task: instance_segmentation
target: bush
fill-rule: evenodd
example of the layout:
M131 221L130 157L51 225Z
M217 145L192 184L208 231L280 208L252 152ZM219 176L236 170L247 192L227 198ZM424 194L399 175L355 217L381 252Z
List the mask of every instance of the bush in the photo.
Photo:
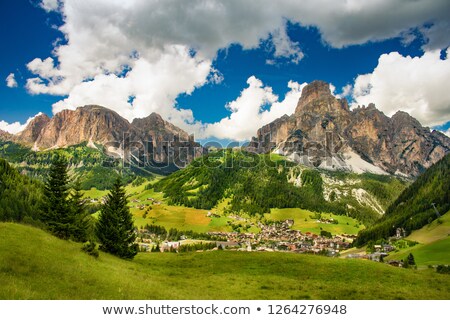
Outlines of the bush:
M331 232L330 232L323 230L320 232L320 236L328 238L332 238L332 236Z
M100 257L99 256L99 252L97 248L97 244L93 241L89 241L83 244L82 250L88 254L96 258Z
M444 274L450 274L450 266L448 265L438 265L436 269L437 273Z

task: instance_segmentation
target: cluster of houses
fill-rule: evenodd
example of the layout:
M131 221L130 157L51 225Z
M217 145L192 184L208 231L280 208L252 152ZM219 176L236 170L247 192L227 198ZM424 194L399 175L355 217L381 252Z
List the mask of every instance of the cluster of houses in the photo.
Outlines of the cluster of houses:
M389 253L393 251L397 248L391 244L384 244L382 245L374 245L374 252L370 253L362 253L350 254L346 256L346 258L361 259L365 259L379 262L383 261L384 257L387 257Z
M294 220L287 220L267 225L260 223L258 225L262 232L256 234L252 233L222 232L211 232L210 234L216 236L226 237L228 246L238 244L241 250L252 251L288 251L300 253L306 253L323 254L333 256L338 255L340 251L347 249L351 245L351 240L342 235L337 235L331 238L326 238L310 232L302 233L302 231L290 229L294 224Z
M301 231L291 229L294 223L294 220L287 220L267 225L261 223L257 224L262 231L259 233L221 232L208 232L209 235L219 238L226 239L226 241L216 241L217 248L229 250L246 251L286 251L300 253L304 253L321 254L331 256L337 256L342 251L348 249L352 241L351 237L346 237L349 235L336 235L330 239L310 232L302 233ZM153 237L147 234L145 238L141 236L141 243L138 243L144 251L150 251L158 242L160 251L171 251L176 250L187 240L183 239L178 242L161 241L157 236Z
M167 252L178 251L178 248L182 245L182 241L164 241L159 244L158 244L160 252ZM142 239L142 242L139 242L138 244L141 251L145 251L149 252L153 250L152 249L156 247L156 243L149 239Z
M144 204L140 204L141 202L141 200L137 199L133 199L132 198L131 203L136 204L135 207L140 210L144 210L145 208L150 206L150 203ZM149 197L151 198L147 198L146 201L150 201L152 205L160 205L161 203L161 202L156 200L156 199Z
M389 238L387 243L373 245L373 252L369 253L356 253L347 255L346 258L353 259L365 259L378 262L384 262L384 258L388 256L390 252L395 251L397 248L393 243L398 240L403 239L406 235L406 231L402 228L397 228L395 236ZM403 267L403 261L399 260L390 260L385 263L394 266L399 267Z

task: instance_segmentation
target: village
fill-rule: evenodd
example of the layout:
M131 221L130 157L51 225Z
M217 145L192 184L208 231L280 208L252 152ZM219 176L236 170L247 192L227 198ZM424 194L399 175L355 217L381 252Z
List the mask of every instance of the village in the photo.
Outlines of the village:
M253 251L265 251L270 252L279 251L284 252L307 253L318 254L330 256L338 256L340 252L349 248L355 236L343 234L329 237L314 234L310 232L303 233L298 230L291 230L294 220L288 220L267 225L260 222L257 224L261 231L259 233L241 232L208 232L207 235L214 239L221 239L221 241L214 241L208 240L208 242L215 242L215 250ZM151 251L158 243L159 251L177 251L182 246L197 241L204 241L197 239L188 239L182 236L179 241L170 241L161 239L159 235L155 233L150 233L144 229L139 229L138 234L139 244L143 251Z
M332 257L338 257L343 252L351 248L356 235L350 234L333 235L329 232L323 231L319 234L292 229L295 220L287 219L288 220L265 223L260 221L249 224L258 228L261 232L244 232L240 229L230 232L209 232L198 238L183 234L175 241L171 241L157 233L153 233L145 229L137 229L137 243L142 252L179 252L186 246L196 247L195 251L216 250L271 252L284 252L314 254ZM343 256L348 259L362 259L380 262L384 262L384 258L397 249L398 241L405 237L405 229L398 228L395 235L386 241L371 245L365 252L349 253ZM141 204L139 199L131 199L131 205L143 211L150 204ZM328 219L319 217L317 222L328 224L337 223L332 218ZM236 222L248 222L245 218L235 215L228 216ZM393 266L402 267L404 261L390 260L387 263ZM146 199L153 205L160 205L162 202L150 197ZM221 216L215 213L208 212L206 216L210 218L218 218ZM103 201L103 199L90 199L91 202Z

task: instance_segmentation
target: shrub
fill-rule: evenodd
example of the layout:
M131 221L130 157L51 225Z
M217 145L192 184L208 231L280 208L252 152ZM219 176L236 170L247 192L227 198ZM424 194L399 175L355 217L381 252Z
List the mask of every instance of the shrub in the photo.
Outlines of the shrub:
M82 250L88 254L96 258L100 257L99 256L99 252L97 248L97 244L93 241L89 241L83 244Z
M450 266L448 265L438 265L436 269L437 273L444 274L450 274Z

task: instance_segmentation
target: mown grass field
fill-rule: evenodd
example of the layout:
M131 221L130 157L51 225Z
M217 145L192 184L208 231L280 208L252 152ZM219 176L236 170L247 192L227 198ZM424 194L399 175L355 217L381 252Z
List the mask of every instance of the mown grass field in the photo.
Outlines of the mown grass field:
M0 223L0 299L450 299L450 277L430 270L402 269L368 261L336 259L316 256L281 253L257 253L216 251L199 253L179 254L170 253L138 254L133 261L125 261L103 253L96 259L82 252L80 244L60 240L39 229L17 224Z
M229 231L229 229L226 222L230 219L224 218L213 218L207 217L208 210L204 210L179 206L172 206L164 204L152 205L152 209L148 213L146 217L144 218L145 209L141 210L137 208L132 208L131 211L135 219L135 225L139 227L148 224L153 224L163 226L167 229L174 228L181 230L192 230L197 232L220 231Z
M129 197L131 208L131 212L135 219L135 225L139 227L148 224L153 224L163 226L167 229L176 228L179 230L192 230L196 232L221 231L227 231L230 229L227 224L228 219L224 217L218 218L207 217L208 210L197 209L188 207L168 205L163 198L163 194L150 189L141 191L136 190L134 195ZM139 200L139 203L132 203L133 199ZM154 199L158 204L154 203L149 198ZM144 205L144 210L138 207Z
M134 217L136 226L139 227L149 224L154 224L162 226L167 229L176 228L179 230L192 230L196 232L223 231L232 231L226 222L231 220L225 217L215 218L206 217L208 210L204 210L179 206L171 206L166 203L161 192L156 192L152 189L148 190L144 189L148 183L133 187L127 184L126 191L129 196L129 200L130 210ZM109 191L98 190L94 188L89 190L84 191L84 197L94 199L104 197ZM153 204L154 201L159 202L159 204ZM139 208L144 205L143 209ZM155 200L147 200L151 198ZM97 212L94 216L98 216ZM147 215L144 214L147 210Z
M320 230L324 230L330 232L333 234L357 234L357 232L365 227L356 220L346 216L342 216L326 213L322 213L322 218L327 219L333 218L339 222L338 224L330 224L317 222L317 219L310 218L316 214L308 210L296 208L288 208L286 209L272 209L270 214L266 214L264 217L269 220L279 221L283 221L287 219L293 219L294 221L293 229L299 230L303 232L311 232L316 234L320 234Z

